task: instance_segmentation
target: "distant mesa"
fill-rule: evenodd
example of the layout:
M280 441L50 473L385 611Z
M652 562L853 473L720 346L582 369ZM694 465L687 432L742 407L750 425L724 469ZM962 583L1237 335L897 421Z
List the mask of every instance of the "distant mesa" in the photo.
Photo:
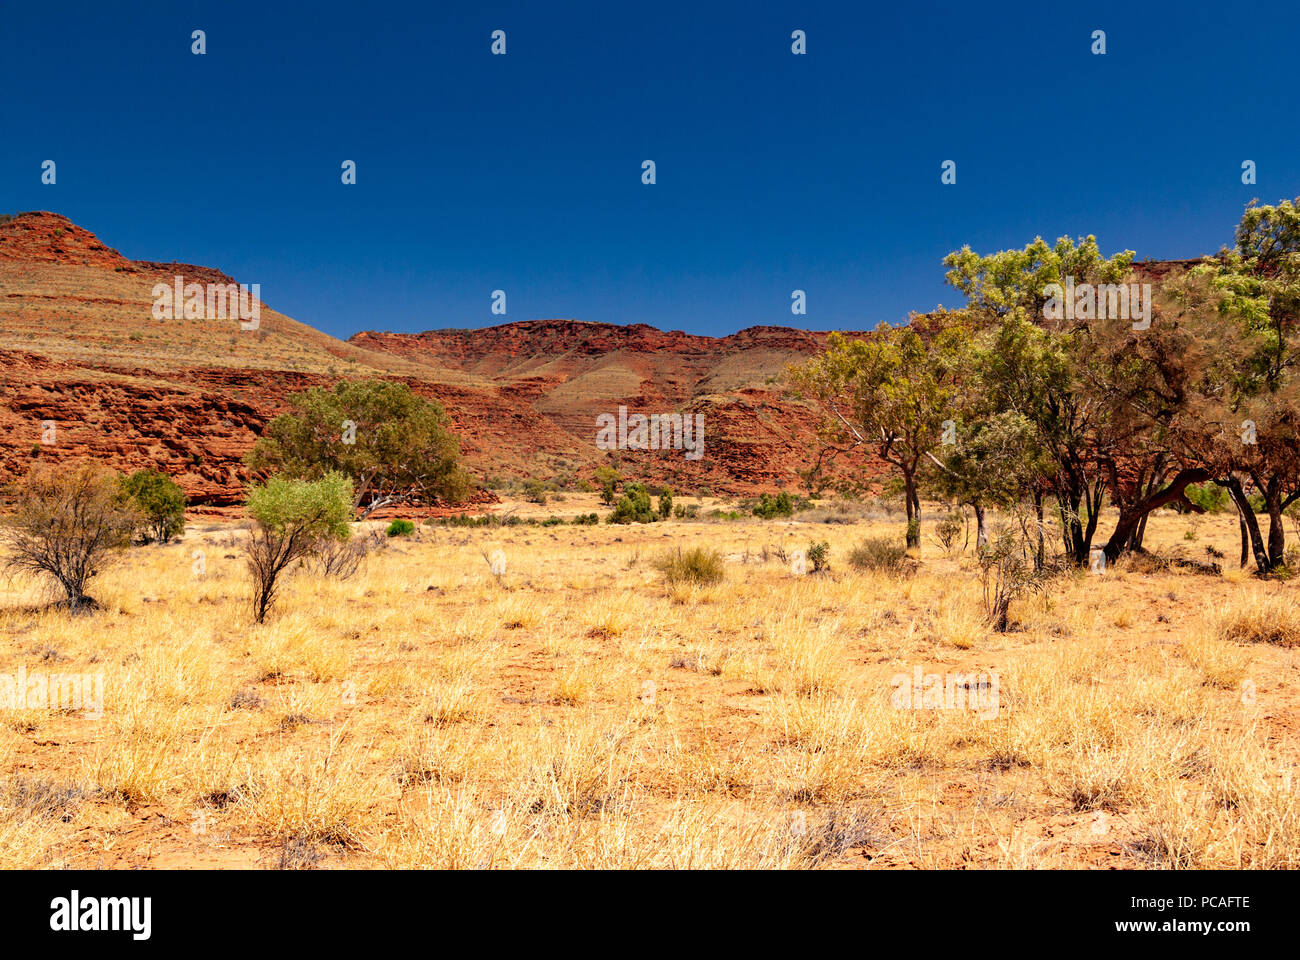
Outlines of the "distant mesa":
M402 334L362 331L344 342L264 306L260 329L250 333L222 320L154 320L152 286L180 274L188 282L229 284L237 280L212 267L129 259L62 215L39 211L0 217L0 481L25 472L37 458L95 457L123 470L149 466L174 475L194 502L217 509L238 504L249 476L241 457L293 391L355 377L399 378L445 406L459 434L468 467L479 479L585 477L612 457L595 446L596 417L623 407L648 414L688 411L705 415L705 455L693 462L674 451L616 451L625 475L690 491L703 487L739 493L795 487L816 423L811 411L788 397L776 381L785 366L819 351L827 334L760 325L717 338L655 328L563 319L531 320L478 329ZM57 443L41 445L43 420L57 423ZM262 294L274 303L273 289L263 282Z

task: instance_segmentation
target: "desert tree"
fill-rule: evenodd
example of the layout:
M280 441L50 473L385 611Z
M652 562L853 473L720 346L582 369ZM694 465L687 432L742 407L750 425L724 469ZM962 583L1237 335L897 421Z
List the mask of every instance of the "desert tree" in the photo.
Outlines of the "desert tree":
M1230 445L1236 455L1225 480L1251 544L1261 574L1282 565L1285 557L1285 513L1300 497L1300 205L1300 198L1270 205L1248 207L1236 228L1234 248L1221 252L1217 262L1209 268L1215 288L1222 293L1218 306L1219 318L1246 341L1247 347L1227 401L1238 442ZM1266 544L1245 493L1243 478L1248 478L1262 498L1270 521Z
M1108 406L1096 403L1082 388L1080 365L1087 357L1086 325L1049 318L1049 304L1057 294L1052 285L1120 283L1129 275L1134 252L1124 251L1108 258L1102 255L1093 236L1077 241L1064 236L1051 246L1039 237L1025 247L980 256L967 246L946 256L947 282L968 297L968 312L984 340L979 377L988 408L1016 413L1033 426L1035 451L1044 454L1051 470L1042 480L1056 501L1066 553L1077 563L1086 563L1108 483L1095 449L1097 438L1107 428Z
M1093 438L1096 459L1105 480L1109 499L1118 514L1115 526L1102 548L1109 561L1128 551L1141 550L1148 518L1157 509L1174 504L1185 512L1202 512L1202 508L1186 496L1189 485L1214 479L1214 463L1206 457L1206 438L1217 431L1212 414L1238 362L1240 351L1225 323L1196 306L1198 282L1194 272L1166 279L1155 294L1150 324L1135 326L1128 317L1100 316L1076 326L1079 345L1077 366L1080 394L1106 414L1098 418Z
M253 611L256 622L262 623L275 599L282 574L294 563L309 556L327 541L343 541L349 539L353 499L351 479L337 473L331 473L313 482L275 476L251 488L245 505L253 523L249 532L247 561L253 584Z
M66 595L59 604L74 612L95 608L98 604L85 593L88 582L104 570L120 550L128 545L141 516L136 509L122 494L119 475L104 467L88 462L72 467L37 466L13 485L14 510L0 525L0 541L9 553L3 564L11 571L46 576L54 580Z
M861 461L864 469L873 457L895 467L902 481L907 521L906 541L909 548L919 547L921 518L920 483L926 458L941 442L945 422L953 411L969 341L965 327L956 321L933 332L882 324L866 339L849 339L838 333L830 334L825 352L787 371L798 396L811 400L823 414L818 436L832 459L846 454Z
M288 398L293 411L275 417L245 459L249 466L262 473L275 472L286 478L315 480L336 472L353 480L353 506L363 519L382 507L424 499L454 502L465 498L471 484L459 461L459 445L441 405L416 394L406 384L377 380L339 382L333 389L313 388Z

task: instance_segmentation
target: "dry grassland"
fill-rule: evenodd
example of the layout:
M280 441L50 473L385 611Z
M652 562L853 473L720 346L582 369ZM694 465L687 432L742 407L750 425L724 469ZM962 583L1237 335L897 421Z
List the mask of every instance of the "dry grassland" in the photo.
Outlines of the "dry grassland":
M420 528L417 539L393 540L347 582L295 574L265 626L251 626L239 527L193 522L181 543L133 549L89 588L104 609L79 619L44 608L48 598L35 583L0 580L0 673L102 675L102 717L74 709L0 709L0 867L805 868L1295 867L1300 861L1298 586L1259 582L1230 566L1220 577L1120 562L1102 576L1074 573L1013 607L1014 631L991 634L983 623L977 566L970 552L948 558L928 539L915 572L886 575L850 569L848 551L867 536L900 536L898 521L817 524L796 522L670 523L628 527ZM996 710L899 708L892 678L916 672L996 677ZM1149 546L1203 557L1207 543L1236 558L1235 518L1192 519L1161 511L1148 534ZM701 544L727 554L726 577L718 586L666 586L653 561L668 548ZM798 576L781 559L815 538L831 542L829 573ZM565 512L605 511L591 498L569 497ZM507 571L494 577L484 556L501 550Z

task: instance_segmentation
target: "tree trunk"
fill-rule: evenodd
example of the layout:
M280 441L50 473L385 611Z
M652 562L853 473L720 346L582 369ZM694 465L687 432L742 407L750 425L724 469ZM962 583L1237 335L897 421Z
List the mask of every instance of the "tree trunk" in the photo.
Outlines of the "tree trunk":
M921 511L917 485L914 472L907 472L904 477L907 524L906 543L907 549L920 548L920 535Z
M1041 571L1045 564L1045 517L1043 495L1041 490L1034 488L1033 499L1037 521L1035 566L1035 570Z
M988 541L984 507L979 503L972 504L975 513L977 525L976 544L977 552L984 550L987 546Z
M1130 550L1142 550L1146 527L1149 514L1143 516L1138 528L1130 545Z
M1279 479L1275 476L1270 478L1264 489L1265 501L1270 520L1269 524L1268 551L1270 567L1275 568L1283 566L1285 557L1285 534L1281 487Z
M1257 519L1246 495L1240 480L1236 477L1229 477L1225 484L1239 512L1242 522L1248 533L1255 560L1258 573L1262 575L1270 572L1271 564L1260 531Z
M1144 534L1147 517L1155 510L1170 503L1186 503L1185 490L1190 483L1205 479L1205 471L1197 468L1180 471L1168 485L1160 489L1148 488L1146 493L1139 501L1122 504L1116 527L1104 548L1107 562L1112 562L1124 552L1140 547ZM1190 505L1195 512L1201 512L1199 507ZM1099 507L1098 503L1093 509L1094 517Z

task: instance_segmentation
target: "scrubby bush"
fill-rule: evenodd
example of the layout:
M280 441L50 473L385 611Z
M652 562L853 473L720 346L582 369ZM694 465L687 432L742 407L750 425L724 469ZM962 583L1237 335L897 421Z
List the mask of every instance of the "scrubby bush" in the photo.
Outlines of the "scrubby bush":
M599 516L595 513L577 515L572 521L574 525L594 525L599 523Z
M659 557L654 563L655 568L661 572L670 586L684 583L700 585L712 585L720 582L724 579L725 569L723 557L717 552L704 547L692 547L685 550L678 548Z
M966 529L965 519L960 513L950 512L938 520L935 526L935 538L945 553L951 555L954 551L958 538Z
M305 559L305 564L314 574L339 580L348 580L357 573L362 563L377 545L378 531L373 531L371 535L366 537L353 537L343 541L327 538L318 542L316 547Z
M333 473L313 482L272 477L263 485L251 487L246 506L253 523L248 542L248 567L253 580L253 609L255 620L262 624L276 596L280 575L293 563L310 555L326 540L347 540L350 535L349 519L352 514L353 494L351 480L339 474Z
M653 508L649 492L640 483L625 484L623 496L619 497L615 504L613 513L608 518L609 523L622 524L655 522L659 517Z
M854 569L867 571L896 572L906 565L906 549L904 545L885 537L877 537L867 539L853 548L847 560Z
M774 497L767 493L762 494L759 501L752 509L754 516L764 519L771 519L775 517L791 517L794 512L794 503L788 492L781 491Z
M396 504L437 499L446 502L462 501L473 485L459 463L459 445L442 405L415 394L407 384L376 380L338 382L332 389L315 387L288 397L292 410L273 419L244 460L255 470L297 479L316 480L334 471L353 480L354 508L361 510L362 519L379 509Z
M523 495L527 501L540 505L545 505L548 501L548 485L541 480L531 479L525 482L523 486Z
M140 513L122 493L120 475L101 466L86 463L72 469L38 465L13 486L14 512L0 523L0 541L10 554L3 565L11 571L47 576L57 582L66 596L59 604L75 612L98 606L85 592L86 584L109 564L118 550L127 546L140 521Z
M1026 558L1024 544L1013 534L1004 534L978 553L983 599L988 624L997 632L1006 632L1010 626L1010 604L1029 591L1041 591L1045 587L1049 574L1046 568L1038 568Z
M829 559L830 547L828 541L811 541L807 549L806 557L812 568L813 574L829 570Z
M621 480L620 472L610 467L599 467L593 472L596 483L600 485L602 503L613 506L617 498L618 485Z
M165 543L184 531L184 512L187 500L181 488L169 477L157 471L142 469L122 479L122 492L129 498L141 514L143 539Z
M718 508L714 508L707 513L706 517L711 520L730 521L741 520L745 518L745 514L738 510L726 510Z
M672 491L668 488L663 488L659 494L658 511L659 518L666 520L672 515L673 509L673 500Z
M415 528L414 524L410 521L403 519L395 519L390 523L385 532L387 537L409 536L414 532Z

